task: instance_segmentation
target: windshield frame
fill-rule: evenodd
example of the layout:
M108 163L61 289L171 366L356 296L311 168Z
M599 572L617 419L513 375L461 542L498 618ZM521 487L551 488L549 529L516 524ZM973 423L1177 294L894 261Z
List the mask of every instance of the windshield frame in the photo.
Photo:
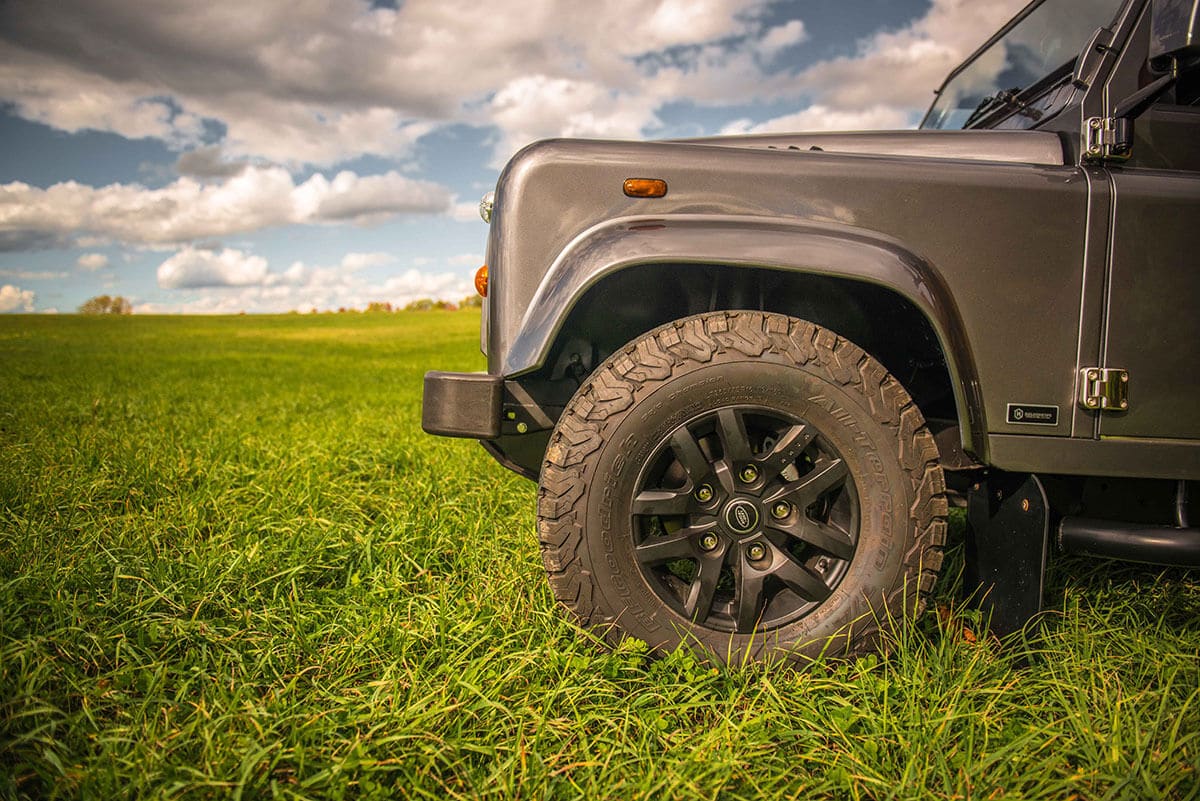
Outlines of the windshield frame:
M977 60L989 51L1049 0L1032 0L1004 25L995 32L949 73L934 92L935 97L918 124L918 129L941 130L959 130L988 129L1015 114L1019 114L1033 102L1065 84L1072 74L1072 66L1078 64L1080 52L1075 53L1061 64L1056 65L1043 76L1016 91L1012 96L1016 102L999 103L960 127L952 126L944 128L929 125L948 87L966 70L973 66ZM1037 127L1043 122L1057 115L1062 109L1061 105L1051 109L1041 108L1041 113L1029 127ZM1122 0L1115 3L1115 20L1119 22L1129 7L1128 0ZM941 109L940 113L947 113L949 109ZM1081 41L1081 52L1086 43Z

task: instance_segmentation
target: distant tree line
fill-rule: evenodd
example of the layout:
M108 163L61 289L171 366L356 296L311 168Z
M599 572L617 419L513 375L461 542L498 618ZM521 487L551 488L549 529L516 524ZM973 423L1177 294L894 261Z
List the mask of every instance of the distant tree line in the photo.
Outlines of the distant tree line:
M365 313L391 313L403 311L433 311L437 310L454 311L459 309L478 308L482 307L482 298L478 295L471 295L456 303L451 301L423 298L412 301L402 307L396 306L389 302L374 301L369 303L363 311ZM358 309L343 307L337 308L337 313L358 313Z
M453 302L442 300L435 300L427 298L422 298L411 302L404 307L403 311L420 311L443 310L456 310L459 306Z
M78 313L92 315L109 314L120 314L125 315L132 314L132 305L130 301L122 296L110 296L106 294L90 298L78 307Z
M450 311L469 308L481 308L483 299L478 295L472 295L465 298L457 304L451 301L424 298L413 301L400 308L389 302L375 301L369 302L362 313L392 313L400 311L424 311L443 310ZM91 315L110 314L133 314L132 303L122 296L99 295L88 299L78 307L78 313ZM343 307L336 309L336 313L360 313L359 309ZM310 313L319 313L314 307Z

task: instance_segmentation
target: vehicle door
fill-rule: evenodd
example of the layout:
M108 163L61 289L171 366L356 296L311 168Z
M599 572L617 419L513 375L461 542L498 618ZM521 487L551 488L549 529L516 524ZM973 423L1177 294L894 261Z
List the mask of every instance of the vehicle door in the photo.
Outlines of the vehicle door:
M1129 161L1107 166L1114 197L1103 340L1103 365L1128 372L1127 409L1101 412L1100 436L1200 440L1200 281L1200 66L1182 67L1177 84L1134 120L1133 142ZM1109 99L1114 104L1157 77L1146 61L1151 19L1147 12L1110 80Z

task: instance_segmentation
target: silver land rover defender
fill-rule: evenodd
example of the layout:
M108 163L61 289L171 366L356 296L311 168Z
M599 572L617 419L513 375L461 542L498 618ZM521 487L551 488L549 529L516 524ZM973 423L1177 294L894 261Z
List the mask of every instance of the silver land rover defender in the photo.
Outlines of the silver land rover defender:
M1200 0L1035 0L946 78L918 131L778 134L661 142L543 141L514 156L482 210L490 223L482 337L486 374L428 373L422 425L431 434L477 438L500 463L538 482L537 533L553 592L583 625L666 649L685 643L712 660L804 660L820 653L855 654L879 647L884 624L919 614L941 568L948 503L967 504L966 583L1000 634L1018 629L1041 607L1046 555L1056 550L1200 567L1200 529L1189 525L1187 497L1200 471Z

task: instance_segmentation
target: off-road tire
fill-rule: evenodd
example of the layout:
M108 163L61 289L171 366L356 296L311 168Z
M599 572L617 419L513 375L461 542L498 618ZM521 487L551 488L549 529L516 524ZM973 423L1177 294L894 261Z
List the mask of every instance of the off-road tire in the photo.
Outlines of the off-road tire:
M540 475L537 528L543 559L555 597L585 626L599 631L614 645L624 636L635 636L661 651L686 643L704 657L721 662L780 659L802 663L820 654L853 655L887 647L881 634L892 622L909 620L922 612L941 565L947 503L936 446L922 415L900 383L860 347L810 322L775 314L737 311L702 314L663 325L613 354L579 387L551 435ZM678 474L686 459L674 464L674 437L736 418L748 443L751 418L757 424L778 420L813 427L817 438L797 463L803 470L842 459L847 477L819 504L854 522L852 555L839 543L830 556L814 546L806 572L821 577L811 566L834 565L828 597L805 595L773 578L764 579L776 594L766 601L760 580L752 603L769 604L778 621L767 626L768 607L747 626L750 589L740 596L742 576L755 576L736 528L770 509L766 488L733 509L741 487L723 466L721 436L704 454L725 484L707 491L694 487L688 470L686 486L696 498L726 491L703 524L720 535L724 569L733 571L735 587L718 606L713 581L701 582L702 555L697 549L696 578L679 578L640 561L653 524L656 538L683 538L662 528L674 518L634 516L634 499L669 497L671 492L638 489L667 478L654 478L652 462ZM675 586L693 587L686 603L709 609L688 619L670 594ZM776 565L790 556L766 538L768 521L759 521L766 560ZM794 465L775 479L778 486L799 473ZM805 542L794 559L801 562L810 552ZM766 438L761 448L781 447Z

